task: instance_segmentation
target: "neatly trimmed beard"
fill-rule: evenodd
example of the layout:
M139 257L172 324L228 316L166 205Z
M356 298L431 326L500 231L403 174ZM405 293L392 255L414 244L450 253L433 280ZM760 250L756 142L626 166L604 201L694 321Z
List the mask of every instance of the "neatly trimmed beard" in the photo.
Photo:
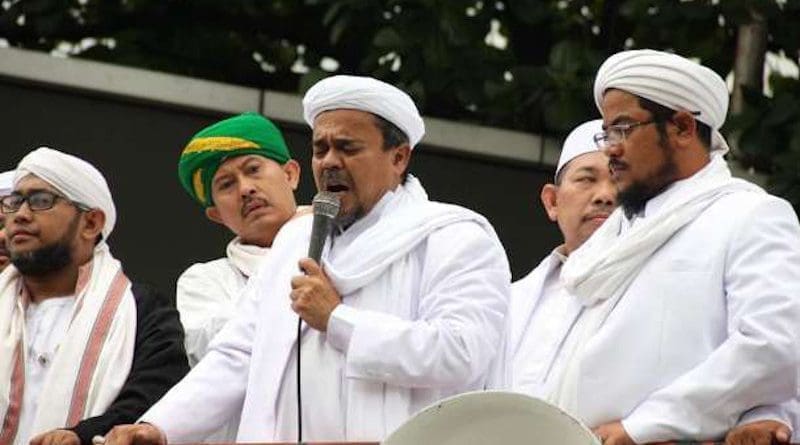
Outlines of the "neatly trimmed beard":
M62 269L68 265L73 260L72 249L72 242L77 232L78 227L79 215L75 215L77 216L71 221L67 231L63 237L51 244L29 252L18 253L11 251L10 261L23 276L44 276Z
M623 190L619 190L617 199L627 217L630 218L634 215L639 214L644 208L648 201L659 194L668 186L672 183L677 175L678 168L673 155L673 150L663 138L658 145L662 150L665 156L664 161L654 175L646 179L633 182Z

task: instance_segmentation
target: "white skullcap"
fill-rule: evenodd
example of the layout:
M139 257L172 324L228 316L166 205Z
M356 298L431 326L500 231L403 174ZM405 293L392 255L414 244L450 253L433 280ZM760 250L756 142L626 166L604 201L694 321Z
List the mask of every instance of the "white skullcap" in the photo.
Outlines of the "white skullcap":
M11 193L13 190L13 182L15 171L12 170L0 173L0 196L4 196Z
M15 187L27 174L32 174L46 182L70 199L103 211L106 217L105 224L102 230L103 240L107 239L113 230L116 220L116 209L107 182L101 173L90 163L71 155L45 147L40 147L26 155L17 166L14 182Z
M415 104L409 95L396 87L376 79L369 77L337 75L319 81L307 91L303 99L303 112L305 121L313 128L313 123L316 117L322 112L338 109L351 109L369 112L379 116L395 125L407 135L412 149L422 138L425 132L424 123Z
M719 131L726 118L729 101L729 92L723 79L711 69L675 54L645 49L619 52L608 58L599 68L594 85L594 98L599 110L605 90L616 88L673 109L700 113L695 118L711 127L713 131L711 149L725 154L730 148Z
M591 121L585 122L573 129L566 138L563 144L557 167L555 174L555 178L557 178L563 167L570 161L577 157L587 153L600 152L594 140L594 136L599 133L603 132L603 119L597 119Z

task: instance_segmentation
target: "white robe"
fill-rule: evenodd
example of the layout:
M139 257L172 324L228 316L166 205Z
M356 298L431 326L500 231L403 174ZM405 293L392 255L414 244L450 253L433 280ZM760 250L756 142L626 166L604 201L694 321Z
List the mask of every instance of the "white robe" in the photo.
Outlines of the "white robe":
M582 306L577 299L570 295L557 280L563 260L555 249L551 254L544 258L539 265L523 278L511 284L511 298L509 304L510 327L508 334L511 360L510 365L511 378L505 389L544 399L552 392L558 376L563 370L563 345L582 312ZM738 423L740 425L760 420L778 420L791 427L794 431L793 442L800 440L798 417L800 406L796 398L792 401L772 406L761 406L743 414ZM606 403L615 404L615 399L608 399ZM555 286L551 286L553 278L557 279ZM554 314L558 314L560 318L549 318ZM563 301L565 297L572 301ZM588 425L593 428L599 425Z
M53 360L67 331L75 301L74 297L48 298L37 304L30 303L26 309L26 334L25 387L19 422L19 429L14 442L18 445L27 445L32 436L31 431L35 414L38 408L40 394L45 382L52 367Z
M510 326L508 343L510 352L510 379L507 389L545 400L558 380L551 377L560 375L564 365L564 356L560 352L583 308L579 301L567 292L559 280L559 274L564 257L556 248L551 254L544 258L538 266L526 276L512 284L509 311Z
M379 251L406 232L391 233L397 227L426 227L429 214L457 214L456 221L438 227L399 250L385 254L393 259L374 280L356 283L358 279L343 279L337 287L344 299L331 318L327 335L306 329L303 344L313 341L320 352L316 362L332 366L309 370L304 360L304 426L305 440L381 440L418 410L444 397L486 386L493 362L501 350L510 277L506 256L491 227L480 216L465 210L407 197L416 180L410 177L412 183L386 195L370 213L338 237L322 257L328 271L342 258L369 257L372 252L347 249L376 234L391 235L386 243L375 243L369 247ZM256 278L250 281L240 315L219 334L206 358L141 419L161 427L170 442L190 442L205 435L245 400L237 442L294 440L292 426L296 420L290 404L294 369L288 369L297 319L288 305L289 282L279 283L283 292L265 293L274 274L297 275L297 260L305 255L311 226L311 217L296 219L284 226L273 244L273 251ZM322 381L339 381L331 387L306 382L320 372Z
M647 260L602 325L585 345L576 381L577 416L590 427L621 419L628 434L638 443L663 441L678 438L702 440L722 437L733 425L772 416L774 410L763 405L779 404L797 395L800 345L800 225L789 203L764 193L734 192L718 199L673 236ZM676 183L646 204L644 218L659 218L660 205L683 187L693 187L692 178Z
M26 412L26 419L20 419L20 402L25 396L25 377L30 375L25 367L29 352L25 318L28 297L18 271L11 265L0 274L0 400L0 412L4 425L0 439L3 444L10 437L17 437L18 420L25 420L27 433L34 435L53 429L75 424L83 419L100 415L113 403L126 380L132 365L136 333L136 306L130 283L122 271L121 265L110 253L104 241L96 247L92 261L79 268L74 302L69 315L69 325L66 332L52 357L50 368L41 384L38 404L32 418ZM29 439L20 436L17 440L24 442Z
M232 245L238 241L236 237L228 246L228 253L226 257L203 263L197 263L189 267L179 278L177 284L176 303L185 332L185 346L190 367L194 367L204 357L211 341L230 319L235 317L241 295L247 283L249 270L242 267L241 260L239 267L230 253ZM218 430L206 437L202 440L210 443L234 441L240 417L236 414ZM265 256L270 248L260 248Z
M248 277L234 262L230 255L209 262L192 264L177 280L176 303L185 332L185 344L190 366L196 365L205 354L212 339L237 312L237 307L241 294L245 287ZM268 252L269 248L264 248L264 253Z

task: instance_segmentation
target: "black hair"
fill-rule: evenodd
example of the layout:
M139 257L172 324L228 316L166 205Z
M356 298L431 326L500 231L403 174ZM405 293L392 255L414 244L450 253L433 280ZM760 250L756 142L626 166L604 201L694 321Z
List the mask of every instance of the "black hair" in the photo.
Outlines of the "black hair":
M383 139L383 150L386 151L404 144L410 144L408 136L401 129L391 122L379 115L373 114L375 119L376 125L381 132ZM410 167L410 163L402 175L402 182L405 183L407 179Z
M642 97L636 96L638 100L640 107L650 112L652 116L662 141L666 141L666 122L670 121L677 111ZM710 151L711 143L711 128L705 123L695 120L699 139L706 149Z

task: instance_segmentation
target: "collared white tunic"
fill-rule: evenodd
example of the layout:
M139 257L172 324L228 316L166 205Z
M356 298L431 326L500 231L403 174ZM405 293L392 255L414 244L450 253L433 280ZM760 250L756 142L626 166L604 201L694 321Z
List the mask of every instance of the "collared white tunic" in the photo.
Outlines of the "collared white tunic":
M31 430L40 399L40 392L46 380L59 345L63 340L66 334L75 301L74 297L47 298L39 303L31 303L27 306L25 314L26 320L25 355L25 387L18 431L14 441L15 445L27 445L32 436Z

